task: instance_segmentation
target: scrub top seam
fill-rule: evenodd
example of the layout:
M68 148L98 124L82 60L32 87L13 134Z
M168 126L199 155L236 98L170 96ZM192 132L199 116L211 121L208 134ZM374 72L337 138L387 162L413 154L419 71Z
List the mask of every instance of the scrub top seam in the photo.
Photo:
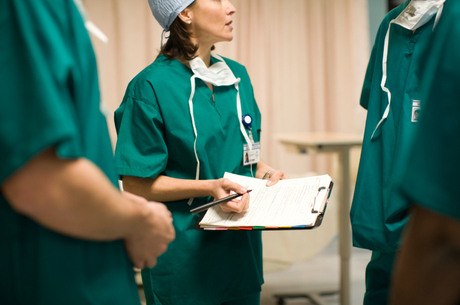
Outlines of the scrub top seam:
M133 99L131 100L141 102L145 105L151 107L149 108L154 108L155 110L159 110L159 106L156 104L151 103L151 102L146 100L142 98L135 97L128 94L127 99Z

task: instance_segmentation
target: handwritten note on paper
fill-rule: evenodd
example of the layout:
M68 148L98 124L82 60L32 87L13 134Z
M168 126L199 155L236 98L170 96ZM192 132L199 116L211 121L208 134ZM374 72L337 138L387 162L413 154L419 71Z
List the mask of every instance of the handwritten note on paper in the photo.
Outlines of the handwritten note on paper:
M268 227L299 226L303 225L310 226L315 223L318 213L313 213L311 209L316 210L321 208L327 198L328 192L320 192L319 188L328 189L332 179L327 175L295 179L281 180L273 186L269 187L266 186L266 180L259 179L227 173L223 176L249 189L253 189L250 195L250 206L247 212L239 213L224 213L219 206L215 206L209 209L201 221L200 226L204 227L208 226L217 227L263 226Z

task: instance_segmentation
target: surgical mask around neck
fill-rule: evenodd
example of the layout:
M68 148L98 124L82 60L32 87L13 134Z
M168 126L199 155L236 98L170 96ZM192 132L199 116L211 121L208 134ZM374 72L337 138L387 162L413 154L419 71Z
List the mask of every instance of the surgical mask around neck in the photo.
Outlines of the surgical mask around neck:
M206 82L213 84L215 86L227 86L236 84L239 80L235 78L233 73L225 62L222 60L215 63L208 68L205 64L201 58L197 57L190 61L189 60L190 67L196 77L201 79ZM219 59L216 55L212 55Z
M412 0L409 4L397 18L392 22L410 30L415 30L419 28L429 22L433 16L437 14L439 9L441 8L446 0Z

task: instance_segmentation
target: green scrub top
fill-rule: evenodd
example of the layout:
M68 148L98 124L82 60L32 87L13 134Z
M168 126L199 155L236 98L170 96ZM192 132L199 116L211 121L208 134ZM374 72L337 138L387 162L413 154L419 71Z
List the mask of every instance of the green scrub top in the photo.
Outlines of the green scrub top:
M99 93L95 59L91 43L78 10L72 0L1 0L0 6L0 139L0 184L37 154L49 147L55 147L59 156L63 158L87 158L100 167L116 186L117 179L106 122L99 109ZM4 196L0 195L0 304L47 305L54 304L97 305L128 305L140 304L132 266L125 252L121 241L107 242L86 241L65 236L47 229L29 218L14 211Z
M410 1L406 2L387 14L380 26L372 52L365 78L360 102L361 106L367 110L367 116L361 156L355 190L350 214L351 218L354 246L381 252L395 252L398 246L402 229L407 220L408 203L398 191L396 182L407 164L408 151L418 123L412 121L412 116L414 101L420 101L420 68L418 63L421 55L429 42L434 23L434 18L422 27L413 32L395 24L391 25L389 41L387 68L388 74L386 85L392 95L391 105L388 117L376 132L373 139L370 139L388 104L388 94L382 90L381 85L383 72L382 65L384 42L390 21L394 19L406 8Z
M460 148L460 56L460 1L446 1L442 16L434 32L430 45L422 61L426 63L424 67L422 80L423 88L423 96L426 103L421 115L420 125L416 135L412 149L411 158L408 162L401 187L409 202L418 204L451 217L460 218L460 207L458 195L460 164L459 152Z
M167 252L159 257L157 266L142 271L145 294L148 304L213 305L259 292L263 282L261 232L233 231L222 232L198 231L193 227L199 216L190 214L190 209L207 202L210 198L197 198L190 207L185 200L166 203L172 214L177 237L169 246ZM171 60L161 54L153 63L142 71L130 82L121 106L115 113L115 123L118 133L118 139L115 156L118 172L122 175L155 178L160 175L183 179L195 179L197 165L194 149L194 134L189 107L192 71L178 60ZM240 129L240 119L237 114L237 92L234 86L214 87L215 102L212 97L212 92L202 80L196 79L196 91L193 98L193 111L197 133L197 154L200 161L200 180L222 178L226 171L250 177L251 171L249 166L243 166L243 145L245 141ZM237 78L242 78L239 87L243 115L249 114L253 117L252 132L256 143L260 138L261 115L254 98L253 90L246 68L233 61L224 59ZM217 60L212 57L212 64Z

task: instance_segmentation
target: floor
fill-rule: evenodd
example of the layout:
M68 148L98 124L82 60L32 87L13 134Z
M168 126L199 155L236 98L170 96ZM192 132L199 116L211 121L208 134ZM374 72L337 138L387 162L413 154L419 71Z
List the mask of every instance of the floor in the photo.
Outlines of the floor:
M307 262L299 263L295 263L288 268L281 271L272 272L264 274L265 282L262 288L261 301L261 305L277 305L278 302L274 295L281 294L298 294L299 298L287 298L285 304L288 305L314 305L318 304L325 305L336 305L340 304L340 300L338 292L340 268L338 252L338 240L336 237L323 251ZM370 251L360 249L356 248L352 248L352 253L350 266L351 296L351 305L358 305L362 304L365 287L364 275L366 266L370 258ZM313 302L301 295L312 294ZM318 294L322 292L326 293L323 296Z

